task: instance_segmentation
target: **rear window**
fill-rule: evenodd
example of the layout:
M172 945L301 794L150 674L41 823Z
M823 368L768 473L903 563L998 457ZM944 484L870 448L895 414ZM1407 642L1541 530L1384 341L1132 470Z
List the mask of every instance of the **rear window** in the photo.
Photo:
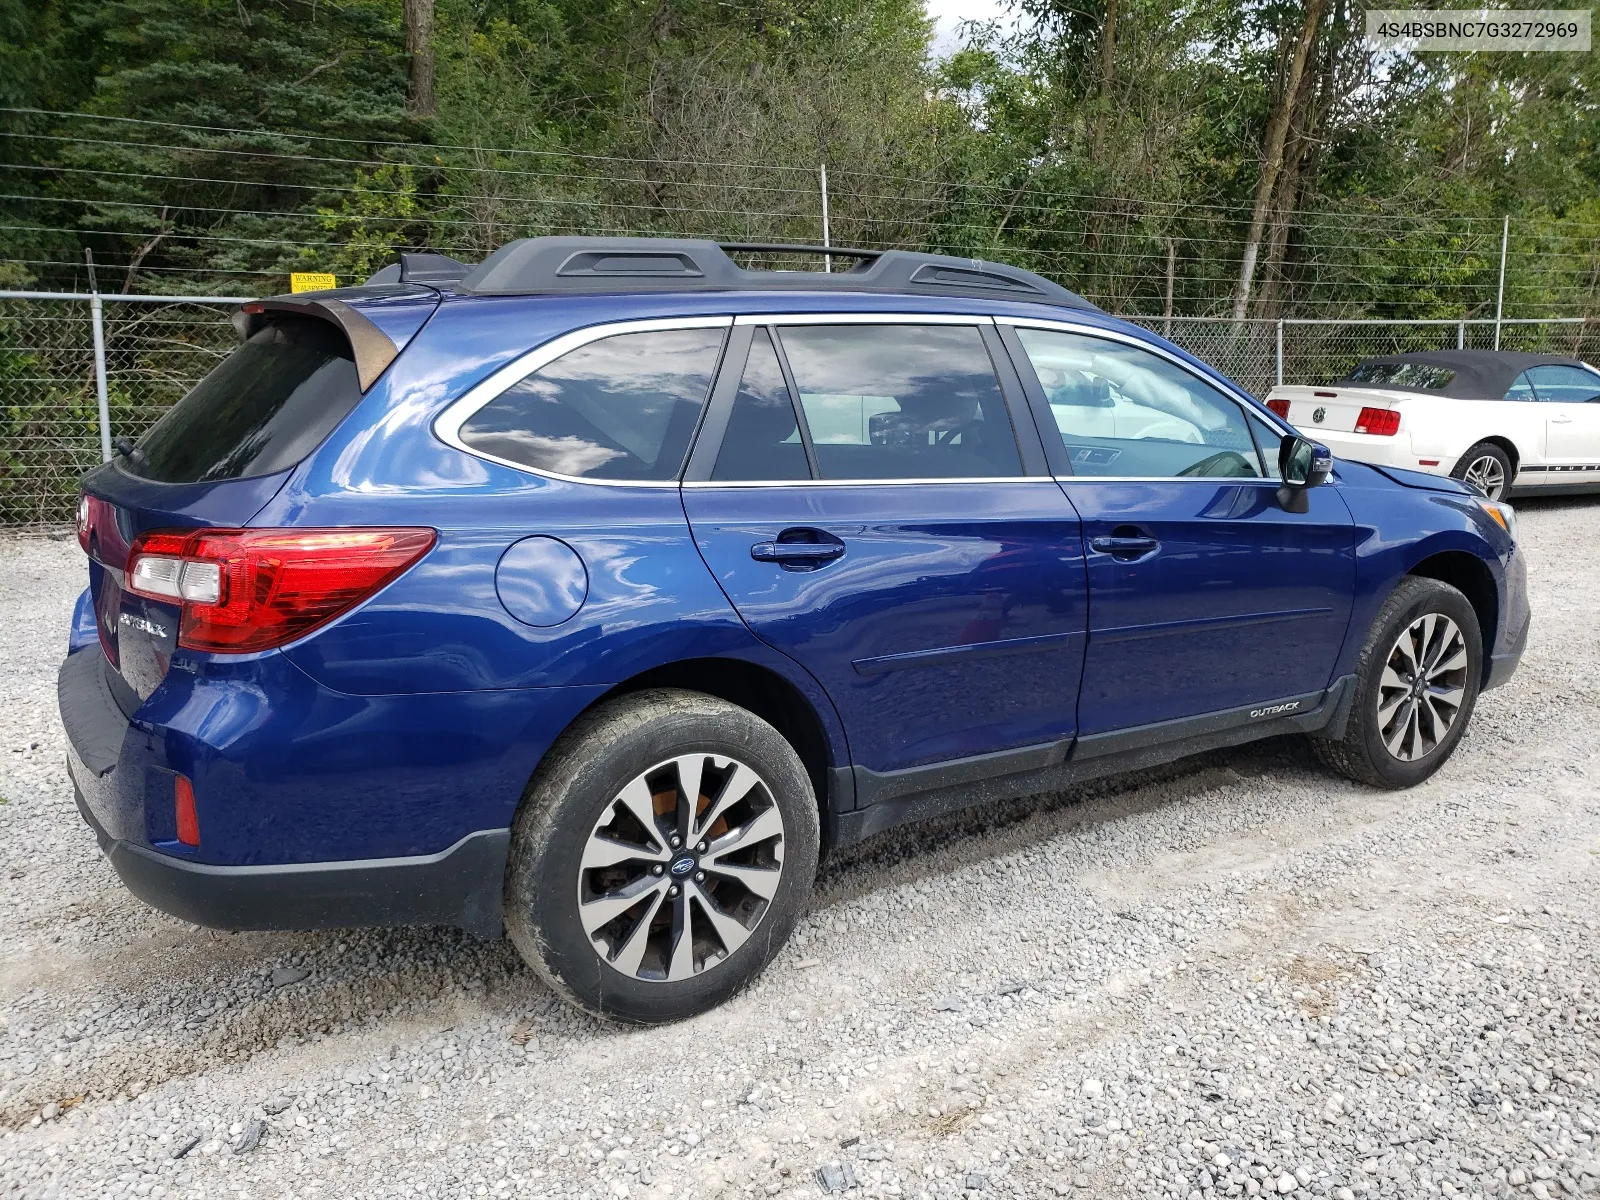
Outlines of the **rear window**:
M663 481L677 478L714 375L724 336L722 327L619 334L584 345L550 362L485 405L463 423L458 436L467 446L504 460L563 476L617 480Z
M992 478L1022 474L1015 438L990 358L976 326L871 325L782 327L778 338L787 357L820 474L823 479Z
M340 423L362 396L349 340L335 325L319 320L285 319L262 328L206 376L151 427L123 461L134 474L159 482L192 483L270 474L296 465Z
M1341 382L1384 387L1435 389L1443 388L1453 380L1455 372L1446 367L1416 363L1397 363L1368 362L1357 365Z

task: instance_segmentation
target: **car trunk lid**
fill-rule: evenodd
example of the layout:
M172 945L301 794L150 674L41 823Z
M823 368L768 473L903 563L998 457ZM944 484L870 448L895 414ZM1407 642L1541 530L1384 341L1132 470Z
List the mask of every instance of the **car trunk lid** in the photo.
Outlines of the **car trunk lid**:
M1267 404L1297 428L1314 436L1318 429L1340 432L1369 432L1361 426L1360 416L1364 409L1396 409L1404 397L1392 391L1339 386L1330 387L1280 386L1271 389Z

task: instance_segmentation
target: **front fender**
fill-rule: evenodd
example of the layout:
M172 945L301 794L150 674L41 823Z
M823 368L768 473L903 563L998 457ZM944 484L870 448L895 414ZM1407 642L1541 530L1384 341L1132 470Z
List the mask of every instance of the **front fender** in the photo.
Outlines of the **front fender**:
M1401 580L1431 558L1448 553L1465 553L1481 563L1493 581L1496 601L1495 627L1485 630L1487 653L1514 640L1527 621L1527 606L1520 552L1510 537L1473 497L1411 489L1392 483L1368 467L1348 478L1343 491L1356 527L1356 585L1350 628L1336 674L1350 673L1379 609Z

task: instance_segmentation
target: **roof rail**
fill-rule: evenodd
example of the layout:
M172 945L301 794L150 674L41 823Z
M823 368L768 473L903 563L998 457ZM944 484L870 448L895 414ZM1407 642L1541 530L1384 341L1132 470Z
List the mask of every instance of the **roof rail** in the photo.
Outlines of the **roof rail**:
M454 282L465 278L474 268L448 256L430 252L401 253L399 262L383 267L366 280L366 284L421 283L425 284Z
M851 258L863 260L871 260L882 256L886 251L880 250L801 244L723 242L718 244L725 252L754 253L784 253Z
M670 238L549 236L517 240L495 251L456 281L456 291L477 295L527 295L630 291L849 291L1029 301L1098 312L1092 303L1035 273L1007 265L911 251L757 243L719 243L706 239ZM845 272L748 270L737 266L728 253L785 253L834 256L860 260Z

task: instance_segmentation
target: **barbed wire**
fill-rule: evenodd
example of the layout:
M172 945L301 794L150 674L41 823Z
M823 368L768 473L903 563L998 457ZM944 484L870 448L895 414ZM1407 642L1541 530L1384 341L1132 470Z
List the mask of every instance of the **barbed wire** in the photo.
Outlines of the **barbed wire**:
M285 222L309 222L325 227L341 224L392 226L395 230L485 224L507 227L572 224L568 222L535 223L506 216L491 220L443 211L401 215L331 210L271 210L83 196L41 196L23 193L2 193L0 200L43 205L62 204L111 209L167 210ZM753 221L807 219L810 215L790 212L666 204L653 205L550 197L524 197L503 201L509 206L562 206L653 215ZM851 215L845 218L848 224L918 229L941 235L938 240L959 242L961 233L988 231L989 226L914 215L889 216ZM181 229L169 229L165 236L257 246L268 243L314 248L344 245L342 241L311 240L267 232L259 236L203 234ZM1153 242L1147 251L1124 247L1072 246L1072 256L1092 260L1158 256L1160 250ZM0 226L8 229L61 233L94 233L107 236L148 237L156 231L148 227L111 230L42 225L38 226ZM1367 256L1380 250L1371 242L1319 241L1310 246L1324 255L1338 251ZM1572 255L1537 246L1518 249L1520 263L1569 260ZM994 243L993 249L1007 254L1037 257L1059 256L1064 250ZM628 236L661 233L658 228L614 224L601 229L585 225L585 231ZM1044 238L1075 237L1081 230L1057 226L1029 226L1029 234ZM1230 252L1236 244L1228 239L1187 237L1180 242L1184 247L1213 246ZM482 253L481 244L433 245L442 253ZM1148 241L1142 234L1101 233L1103 238ZM1188 253L1174 255L1178 262L1205 262L1203 256ZM906 247L916 244L908 238L882 240ZM1459 252L1463 258L1474 253L1470 249Z
M167 143L48 134L24 130L5 131L3 137L177 153L185 152L376 168L405 165L450 172L639 183L639 177L566 172L522 171L501 166L478 166L442 161L437 153L446 151L514 157L526 156L647 166L705 168L724 173L717 187L743 187L727 181L727 172L767 171L805 175L808 184L780 190L815 195L816 167L694 159L644 158L525 147L503 147L446 143L428 143L186 123L32 108L0 106L1 113L168 128L214 135L234 135L387 147L435 157L433 161L407 164L391 159L299 154L231 147L174 145ZM1008 195L1021 191L1042 200L1060 200L1169 210L1180 214L1211 211L1236 215L1232 218L1244 224L1254 216L1251 203L1163 199L1148 197L1113 196L1097 192L1063 191L999 181L927 178L830 166L830 177L880 180L888 183L954 190L992 191ZM1417 214L1376 211L1369 207L1342 209L1326 207L1313 210L1270 209L1269 217L1320 218L1365 223L1375 220L1455 222L1468 227L1483 226L1486 235L1498 231L1502 215ZM862 199L897 200L898 193L857 193ZM1600 235L1600 222L1571 221L1572 225ZM1125 215L1120 209L1081 209L1111 216Z

